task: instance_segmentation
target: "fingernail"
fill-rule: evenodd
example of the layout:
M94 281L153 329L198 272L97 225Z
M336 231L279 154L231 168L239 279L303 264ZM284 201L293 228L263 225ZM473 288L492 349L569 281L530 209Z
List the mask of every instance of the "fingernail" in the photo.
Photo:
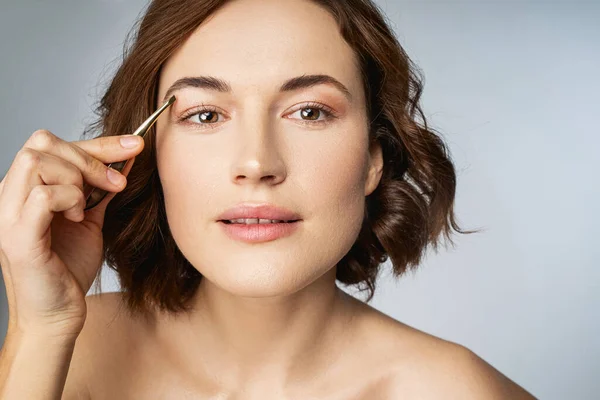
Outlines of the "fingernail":
M107 172L107 176L110 182L117 186L121 186L125 179L124 176L115 170L111 168L108 168Z
M139 137L135 135L128 135L130 136L125 136L121 138L120 137L120 142L123 148L132 148L137 146L140 142L140 137Z

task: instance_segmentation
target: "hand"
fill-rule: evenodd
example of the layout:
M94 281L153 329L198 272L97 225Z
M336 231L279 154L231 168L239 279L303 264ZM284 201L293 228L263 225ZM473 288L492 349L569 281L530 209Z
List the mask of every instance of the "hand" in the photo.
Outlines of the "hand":
M78 335L85 321L86 307L85 297L95 278L103 260L103 248L102 229L107 205L126 185L126 178L136 157L144 148L143 138L132 135L138 142L133 148L125 148L120 145L120 136L101 137L89 140L66 142L45 129L33 133L17 154L5 177L0 183L0 259L9 305L9 332L16 329L23 332L48 335ZM84 181L90 185L110 192L95 208L85 211ZM107 163L129 160L121 173L115 173L121 179L116 185L107 178Z

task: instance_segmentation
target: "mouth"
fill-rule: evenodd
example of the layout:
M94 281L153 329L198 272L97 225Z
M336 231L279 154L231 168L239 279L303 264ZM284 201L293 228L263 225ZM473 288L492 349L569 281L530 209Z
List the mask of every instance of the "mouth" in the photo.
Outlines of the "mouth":
M260 243L272 241L293 235L296 232L300 230L302 220L293 220L285 221L281 220L251 219L231 220L218 220L219 224L230 239L248 243Z
M225 220L221 220L217 221L227 224L231 224L236 225L234 224L245 225L263 225L284 224L295 223L301 220L273 220L267 219L249 218L247 219Z

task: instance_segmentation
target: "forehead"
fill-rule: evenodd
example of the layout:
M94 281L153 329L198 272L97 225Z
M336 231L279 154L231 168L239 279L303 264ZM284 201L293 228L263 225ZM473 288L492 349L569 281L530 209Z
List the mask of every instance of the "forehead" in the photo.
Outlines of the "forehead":
M234 89L277 85L292 76L307 74L329 74L342 82L353 92L359 89L360 79L357 61L352 49L341 36L336 20L327 10L308 0L238 0L226 4L202 23L164 65L161 74L159 91L163 94L171 83L184 76L214 75L224 78L231 82Z

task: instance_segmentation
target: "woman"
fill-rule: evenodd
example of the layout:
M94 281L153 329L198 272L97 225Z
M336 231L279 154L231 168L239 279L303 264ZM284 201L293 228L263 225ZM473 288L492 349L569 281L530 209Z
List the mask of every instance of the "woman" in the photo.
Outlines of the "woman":
M135 38L99 106L99 120L87 133L99 131L99 138L68 143L47 131L36 131L20 151L0 187L0 253L10 306L10 322L1 362L2 398L127 399L174 398L346 399L449 398L471 399L532 398L528 393L463 346L437 338L392 319L340 290L335 283L359 285L373 295L379 265L389 257L398 276L418 264L426 247L460 229L453 214L455 171L441 138L416 120L421 84L412 65L376 7L368 0L253 0L219 1L155 0L149 5ZM178 98L147 135L128 148L119 148L119 135L132 131L172 94ZM119 275L123 292L85 297L105 260ZM83 181L112 192L97 207L84 211ZM136 158L128 165L114 187L107 177L107 163Z

